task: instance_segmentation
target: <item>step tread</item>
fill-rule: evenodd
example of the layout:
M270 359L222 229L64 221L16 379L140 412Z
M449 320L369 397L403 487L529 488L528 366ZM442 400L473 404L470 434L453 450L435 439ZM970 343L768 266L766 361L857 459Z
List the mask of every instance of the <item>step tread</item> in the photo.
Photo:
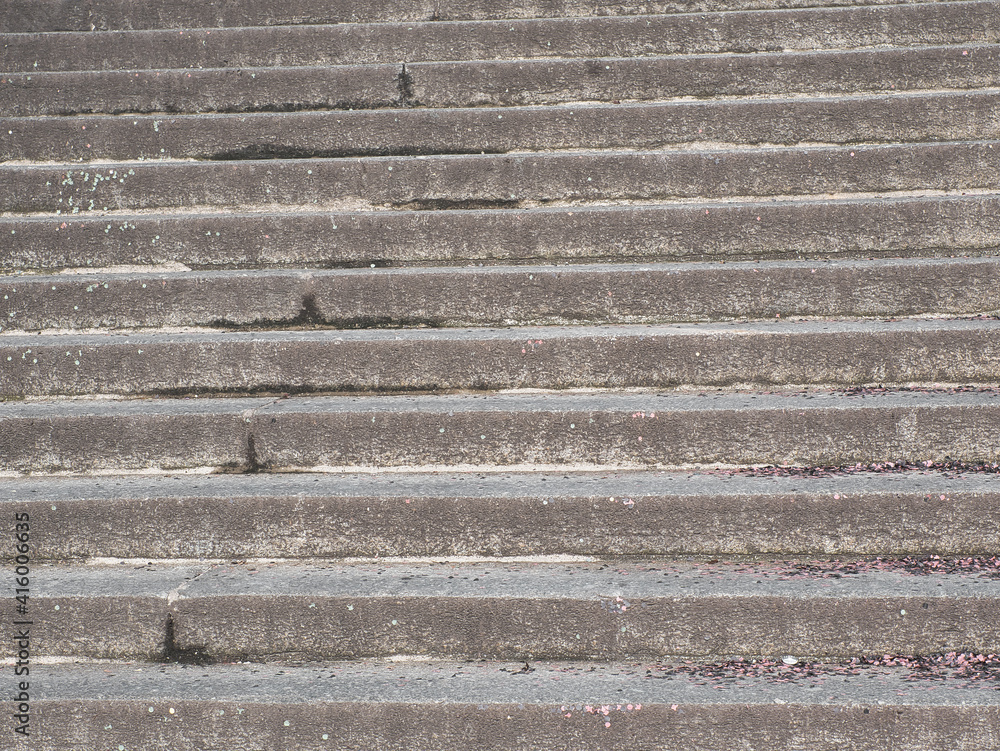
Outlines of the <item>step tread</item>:
M866 496L912 494L1000 494L1000 474L954 471L840 472L828 468L829 475L756 475L734 472L668 472L658 471L459 473L421 472L309 474L185 475L153 477L129 476L90 478L56 477L9 478L4 480L4 503L176 499L260 498L265 499L319 498L404 499L527 499L552 501L573 498L606 501L611 497L655 500L694 496L706 498L787 495L822 497L827 503L832 495L862 494Z
M858 711L862 706L998 706L1000 697L989 681L954 675L943 687L940 670L923 675L909 668L809 663L817 676L802 675L803 667L758 663L760 675L751 674L751 664L735 663L730 676L725 666L702 665L680 666L663 663L530 662L526 673L523 662L359 661L301 665L270 664L207 665L195 671L183 665L161 665L157 669L127 664L47 665L36 679L45 701L84 701L89 703L121 701L153 702L158 718L165 709L157 704L163 700L278 704L342 702L433 705L573 705L565 710L586 717L607 704L617 720L622 710L638 712L661 705L792 704L796 711L815 705L848 706Z

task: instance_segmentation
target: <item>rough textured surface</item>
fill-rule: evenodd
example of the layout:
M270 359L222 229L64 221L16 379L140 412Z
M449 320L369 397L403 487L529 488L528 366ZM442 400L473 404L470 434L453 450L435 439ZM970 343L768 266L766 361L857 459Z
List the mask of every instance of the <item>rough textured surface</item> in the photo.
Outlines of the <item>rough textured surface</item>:
M574 56L579 57L625 57L663 54L838 49L855 47L983 43L1000 41L995 0L787 10L583 18L360 24L306 25L136 32L132 31L10 35L1 40L6 54L4 69L9 72L159 68L207 68L390 63L430 61Z
M705 263L589 264L506 267L422 268L317 271L135 272L0 277L0 323L9 332L60 329L214 326L235 328L309 325L342 328L427 325L436 326L592 323L679 322L807 316L884 317L924 315L997 315L1000 311L1000 259L987 257L959 259L902 259L712 264Z
M994 653L1000 646L1000 607L995 580L943 575L920 577L883 572L812 582L806 577L796 580L766 566L729 567L646 564L481 565L439 564L419 566L374 564L351 566L227 566L211 569L180 589L173 608L178 648L199 650L216 659L351 658L394 655L447 655L508 659L685 655L700 658L733 654L845 657L869 653L929 654L952 648Z
M2 469L17 472L203 467L282 470L321 466L358 467L440 465L590 465L638 467L689 464L841 464L893 460L997 461L1000 400L996 391L951 394L918 392L852 396L834 393L769 394L654 394L321 397L89 402L0 403Z
M179 262L194 267L321 266L478 261L667 260L679 261L916 256L994 254L1000 246L1000 197L996 194L966 196L838 199L798 201L566 207L525 210L491 210L239 213L229 212L79 217L0 218L0 233L10 248L0 268L14 270Z
M199 27L265 26L328 23L373 23L399 21L439 21L477 19L501 19L659 14L663 13L769 9L774 5L766 0L700 0L694 3L675 0L653 0L637 3L605 2L601 0L573 0L554 4L548 0L478 0L471 2L464 0L408 0L402 3L391 0L368 1L362 6L348 0L331 3L323 0L295 0L277 5L271 0L255 0L231 6L207 6L195 0L176 0L153 7L138 7L122 0L98 0L85 6L77 6L65 0L3 0L0 32L12 32ZM851 5L872 6L889 3L884 0L830 0L830 6ZM804 0L790 0L785 5L793 7L813 4Z
M637 200L802 195L828 193L977 189L1000 189L1000 141L876 146L737 149L569 152L421 157L376 157L354 160L301 159L231 162L128 162L81 166L70 164L47 167L0 167L0 210L18 212L60 212L67 214L179 207L291 205L337 207L339 202L353 202L360 208L447 208L531 206L533 202Z
M172 158L241 159L283 157L502 153L515 150L583 148L656 148L703 143L758 144L840 143L902 143L1000 138L1000 123L995 116L1000 94L994 89L968 92L912 93L843 96L684 101L651 104L605 103L552 107L482 108L211 115L137 115L121 118L0 118L0 160L75 161Z
M33 538L35 559L124 558L212 558L216 559L403 556L660 555L989 555L995 552L1000 518L1000 477L909 473L822 478L757 478L665 473L606 473L290 475L5 480L2 507L24 509L37 523Z
M438 704L420 705L375 702L274 704L260 702L176 700L165 705L143 701L95 702L77 698L41 703L47 715L39 748L48 751L87 751L99 743L148 745L150 737L173 751L249 751L253 749L290 747L310 751L335 747L360 751L372 748L403 751L417 747L444 749L547 749L570 743L576 749L654 748L666 743L712 751L730 749L735 736L754 747L791 751L806 747L820 751L842 751L892 747L901 751L921 751L931 748L977 751L997 745L998 710L995 706L861 707L848 698L842 705L814 705L796 701L787 705L721 703L689 705L673 710L674 704L644 704L640 714L614 707L614 721L576 710L567 719L560 703L538 706L519 704L473 705Z
M198 574L198 569L174 566L159 570L135 571L131 566L102 569L82 569L35 565L31 569L29 606L26 614L29 624L22 627L30 634L29 655L36 658L39 653L49 656L67 656L79 658L157 660L164 656L166 645L165 625L168 617L168 593ZM0 657L10 659L18 654L18 643L11 639L5 639ZM33 674L40 670L32 663Z
M362 66L322 66L82 72L44 72L7 75L7 87L0 89L0 111L15 117L82 114L294 111L320 109L375 109L409 104L430 107L519 106L611 100L651 101L681 97L709 97L915 91L937 87L956 90L995 87L1000 83L1000 48L994 45L947 46L884 50L756 53L752 55L544 60L436 62Z
M33 472L115 470L154 468L164 469L208 466L243 467L247 459L248 435L243 411L255 405L238 401L220 400L207 401L178 400L147 402L66 402L30 404L0 403L0 471Z
M31 747L49 750L520 749L998 749L1000 642L998 322L1000 93L997 1L919 2L708 0L624 3L589 0L198 1L0 0L0 477L0 509L12 519L32 596L16 603L31 622L31 687L18 685L9 725L31 721ZM16 633L0 656L30 652ZM624 661L688 656L672 664ZM542 665L538 656L587 660Z
M782 322L673 326L541 327L495 330L479 329L159 334L64 336L43 339L27 336L0 338L0 360L9 362L0 396L9 397L100 394L141 395L234 392L348 392L600 388L658 388L732 386L767 388L789 384L841 386L923 383L1000 383L1000 321L907 321L886 323Z

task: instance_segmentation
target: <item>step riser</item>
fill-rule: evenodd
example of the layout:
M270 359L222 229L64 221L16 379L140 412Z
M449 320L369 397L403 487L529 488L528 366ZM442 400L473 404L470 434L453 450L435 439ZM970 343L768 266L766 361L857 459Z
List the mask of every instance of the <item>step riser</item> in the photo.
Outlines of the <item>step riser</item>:
M31 638L50 655L108 659L163 659L168 614L172 620L173 648L211 661L338 660L405 655L483 659L654 659L660 657L714 658L720 655L792 655L847 659L864 654L933 654L955 649L985 654L1000 651L1000 605L994 597L778 597L770 596L716 597L711 596L618 598L611 592L604 599L548 598L327 596L323 595L183 597L169 606L165 597L34 597ZM16 642L0 652L5 659L17 654Z
M228 751L247 748L294 748L302 751L363 750L408 751L418 747L446 751L479 748L515 751L563 747L592 751L616 748L697 748L706 751L730 751L735 737L749 747L788 751L808 748L817 751L868 751L890 747L898 751L925 751L929 748L975 751L997 747L1000 710L994 706L879 706L799 704L641 704L641 711L619 711L613 702L609 717L585 712L583 705L594 700L582 695L568 717L561 704L464 704L359 702L343 703L311 702L301 705L275 702L162 700L159 696L146 701L41 700L31 705L38 708L39 751L83 751L95 748L146 747L152 737L174 751Z
M422 208L474 208L478 202L511 208L519 202L545 201L703 198L887 191L1000 189L1000 142L795 150L560 154L380 159L350 162L310 160L227 163L155 163L135 162L80 168L70 164L55 168L0 168L0 211L81 213L180 207L260 205L333 205L346 199L367 207Z
M1 38L6 55L3 65L6 72L40 72L50 70L87 70L252 67L307 65L364 64L458 60L551 57L640 57L652 55L791 50L847 49L855 47L991 43L1000 41L1000 30L995 21L996 2L969 2L857 7L665 16L580 18L501 21L307 27L303 26L175 31L65 33L61 35L29 34Z
M693 96L697 97L916 91L923 89L974 89L1000 86L1000 47L984 45L963 49L944 47L845 52L772 53L732 56L641 58L613 58L498 62L416 63L370 66L87 72L10 74L0 96L0 113L10 118L91 113L253 112L322 109L373 109L415 104L429 107L524 106L590 101L667 99Z
M8 269L43 269L179 262L191 267L313 265L480 260L592 260L600 258L697 261L966 254L996 250L1000 233L1000 197L980 196L878 200L811 201L769 204L723 204L470 211L186 215L35 219L0 219L0 237L5 237L9 251L3 262Z
M677 265L544 267L381 271L374 275L348 271L339 272L135 274L0 277L0 321L9 332L57 328L121 328L183 326L269 327L301 323L345 328L406 325L463 326L590 322L596 323L677 322L805 316L857 316L898 317L924 314L951 315L997 314L1000 310L1000 260L952 259L946 262L892 261L773 266L765 264L687 267Z
M449 654L489 659L621 659L679 655L703 658L726 654L851 656L874 653L927 654L953 649L957 643L981 653L1000 651L1000 604L986 599L954 597L942 602L907 597L793 601L778 597L690 598L644 598L625 613L608 612L600 603L558 599L520 600L437 598L209 597L179 600L173 607L178 648L197 648L216 659L354 659L398 654L415 655Z
M336 335L302 338L275 337L270 340L190 336L174 341L133 336L104 342L63 336L53 341L22 338L0 342L0 362L7 361L0 397L108 394L132 396L195 393L410 391L595 388L772 387L789 384L843 386L924 383L1000 383L1000 326L933 329L933 323L921 331L892 326L883 331L785 331L770 333L765 330L673 333L669 331L600 330L586 336L564 330L533 328L502 337L450 339L427 337L402 340L338 341Z
M1000 528L1000 491L976 493L942 487L921 493L809 492L763 495L723 495L566 497L555 484L550 495L527 498L384 496L341 498L269 496L218 498L117 498L21 501L15 507L43 524L34 538L33 560L71 560L84 558L209 559L384 557L583 555L588 556L725 556L733 555L816 556L993 555L996 551L996 529Z
M867 96L839 99L802 99L619 105L582 105L578 107L480 109L445 111L422 109L407 110L199 116L158 116L0 119L0 133L7 130L9 138L0 141L0 160L77 161L171 158L222 159L284 157L503 152L518 150L582 148L652 148L697 142L762 144L954 141L1000 139L1000 121L995 117L1000 94L989 91L958 94Z
M127 404L85 406L72 415L69 409L11 405L4 409L2 442L3 470L22 472L207 467L286 469L326 466L371 467L438 465L539 465L672 466L693 463L839 465L885 461L957 460L988 463L1000 459L1000 408L991 397L951 401L915 399L906 406L891 406L877 399L857 400L848 408L821 408L806 398L786 397L780 407L757 407L729 398L716 402L716 409L670 409L668 398L629 399L640 411L588 401L562 402L554 397L546 401L456 400L453 414L421 410L447 408L433 397L393 403L392 411L366 405L372 400L302 400L208 400L164 405L159 415L144 413Z

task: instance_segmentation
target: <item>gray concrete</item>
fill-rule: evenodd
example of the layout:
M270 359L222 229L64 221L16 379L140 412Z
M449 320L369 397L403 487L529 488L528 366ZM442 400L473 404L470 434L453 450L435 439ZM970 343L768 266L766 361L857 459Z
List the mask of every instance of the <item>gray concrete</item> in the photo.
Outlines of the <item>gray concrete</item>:
M1000 525L1000 479L996 475L904 473L795 478L771 478L653 472L578 473L254 475L5 480L0 507L30 513L34 559L76 560L93 557L214 559L409 556L527 556L562 554L592 556L863 555L993 555Z
M1000 383L1000 321L909 320L893 322L771 322L658 326L540 327L485 329L199 333L181 334L71 335L54 337L16 336L0 338L0 362L7 362L0 398L100 394L139 396L209 393L420 391L589 388L782 387L789 385L834 386Z
M311 212L227 212L80 217L0 218L0 235L7 239L8 253L0 262L4 271L177 262L196 268L455 262L642 260L744 260L996 254L1000 232L1000 197L996 194L966 196L838 199L767 202L664 204L629 206L575 206L521 210Z
M742 144L855 143L903 143L1000 138L1000 123L994 115L1000 95L993 88L980 91L864 95L711 101L685 101L651 104L590 104L559 107L476 108L451 110L427 108L375 111L201 115L136 115L124 118L0 118L0 155L0 160L77 161L179 158L216 159L491 153L525 150L580 148L653 148L702 142Z
M331 659L402 655L448 655L492 659L615 659L674 655L703 658L720 655L801 655L848 658L860 654L929 654L955 649L978 652L1000 652L1000 590L993 579L950 575L918 576L881 572L819 580L787 573L777 565L577 564L422 565L357 564L217 566L181 587L172 607L177 647L201 651L215 659Z
M1000 456L1000 402L996 391L977 393L896 393L850 396L835 393L767 394L652 394L321 397L127 401L0 403L2 469L15 472L80 471L153 468L218 467L283 470L323 466L360 467L440 465L592 464L613 467L675 466L681 464L844 464L899 460L996 461Z
M244 411L256 405L240 400L191 400L113 402L95 401L37 403L30 404L0 403L0 471L40 472L67 471L97 471L152 468L175 469L200 466L243 467L247 459L248 433Z
M30 566L29 585L30 593L25 614L12 617L28 621L26 626L12 625L8 627L15 634L20 628L30 632L29 662L43 656L69 656L85 658L156 660L165 654L169 593L199 573L202 569L178 566L138 571L131 565L105 568L68 568L36 564ZM16 658L20 646L16 639L4 639L0 652L2 658ZM32 675L38 671L37 664L31 664Z
M256 0L233 7L206 6L196 0L176 0L154 7L137 7L121 0L99 0L83 8L62 0L35 2L29 0L4 0L0 32L81 31L123 29L247 26L263 26L353 22L372 23L400 21L440 21L474 19L501 19L656 14L662 13L768 9L774 6L765 0L699 0L693 3L676 0L652 0L636 3L610 5L592 0L573 0L555 5L544 0L478 0L472 3L465 0L408 0L404 2L381 0L366 3L362 8L350 1L298 0L276 4L271 0ZM827 5L881 5L888 0L830 0ZM809 0L789 0L787 7L811 6Z
M171 326L207 326L235 328L316 325L338 328L428 325L439 326L593 323L658 323L807 316L886 317L921 315L997 315L1000 311L1000 259L980 258L792 261L709 263L595 264L426 268L278 271L272 270L0 276L0 329L8 332L89 328L124 329Z
M874 669L791 680L792 668L760 679L716 680L674 675L664 664L532 663L530 674L519 673L524 663L367 663L362 664L181 666L138 667L133 665L53 666L32 675L37 707L34 747L48 751L84 751L121 746L174 751L270 751L291 748L321 751L334 747L348 749L533 749L696 748L719 751L737 748L736 739L755 748L835 751L872 749L980 751L998 745L997 692L983 684L910 677L904 669Z
M357 65L120 71L48 72L8 74L6 87L0 88L0 114L10 117L88 114L295 111L321 109L375 109L410 104L430 107L521 106L616 100L651 101L683 97L746 97L759 95L885 93L934 89L978 89L1000 86L1000 46L967 44L905 49L757 53L746 55L720 55L540 60L435 62L361 66Z
M1000 593L994 579L971 573L917 575L881 569L827 578L779 561L734 564L649 562L585 563L372 563L182 565L34 566L31 576L31 621L36 656L149 659L174 653L197 653L207 660L344 659L398 655L492 659L644 659L673 656L706 659L738 655L847 659L864 654L934 654L954 650L988 654L1000 651ZM5 645L3 656L10 656L15 648Z
M310 159L227 162L122 162L97 165L0 166L0 210L14 212L58 212L68 215L178 207L237 206L334 206L347 200L361 208L467 208L479 205L509 208L553 201L655 200L925 190L1000 189L1000 141L870 146L737 149L553 152L527 154L414 157L372 157L353 160Z
M551 57L637 57L660 54L842 49L857 47L985 43L1000 41L994 0L845 7L642 16L393 23L279 26L158 31L79 32L8 35L0 40L6 54L4 68L8 72L39 72L53 70L86 70L253 67L304 65L368 64L457 60Z

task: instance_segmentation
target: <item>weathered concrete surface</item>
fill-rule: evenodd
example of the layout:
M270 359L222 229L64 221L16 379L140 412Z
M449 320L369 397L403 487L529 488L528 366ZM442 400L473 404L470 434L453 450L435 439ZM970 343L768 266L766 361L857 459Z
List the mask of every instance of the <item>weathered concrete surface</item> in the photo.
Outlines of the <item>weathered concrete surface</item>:
M699 396L661 395L533 395L441 397L396 397L284 399L266 407L252 417L257 460L267 468L308 467L318 465L359 466L585 464L644 466L694 463L769 464L841 464L899 459L925 460L950 458L977 461L995 461L1000 455L1000 398L995 393L949 394L899 393L853 397L819 393L795 395L720 394Z
M1000 41L995 0L887 5L643 16L362 24L308 25L172 30L23 34L1 37L5 72L39 72L53 70L88 70L253 67L305 65L368 64L457 60L553 57L638 57L663 54L739 53L784 50L848 49L857 47L988 43Z
M7 86L0 88L0 114L21 117L91 113L109 114L134 113L166 113L292 111L303 109L367 109L399 106L403 102L396 80L401 68L397 65L290 68L159 70L11 74L6 77Z
M913 320L892 322L772 322L659 326L569 327L533 327L493 330L482 329L217 333L37 336L0 337L0 362L6 361L0 398L101 394L133 396L210 393L417 391L594 388L751 387L901 385L919 383L1000 384L1000 321Z
M378 0L360 5L352 1L298 0L277 4L270 0L257 0L234 7L207 6L195 0L177 0L154 7L139 7L123 0L98 0L82 7L66 0L5 0L0 7L0 32L86 31L116 29L258 26L340 23L377 23L381 22L576 17L767 9L774 5L766 0L699 0L693 3L676 0L654 0L636 3L607 3L600 0L573 0L556 4L545 0L475 0L445 0L441 2L429 0ZM880 5L888 0L830 0L827 5ZM785 4L792 7L811 6L809 0L791 0Z
M122 118L0 118L0 160L77 161L172 158L223 159L290 157L468 153L577 148L658 148L669 145L708 142L751 144L843 143L898 143L993 139L1000 138L1000 122L995 116L1000 96L995 89L973 92L877 94L810 98L806 97L718 101L686 101L652 104L591 104L562 107L479 108L450 110L423 108L377 111L203 115L138 115Z
M876 749L981 751L999 744L997 693L986 686L946 684L934 678L914 678L901 668L789 681L785 674L766 679L708 680L669 673L659 664L532 663L523 674L524 663L481 664L432 662L300 665L162 666L155 670L127 665L50 666L37 677L34 747L44 751L88 751L119 746L176 751L278 751L289 748L322 751L331 748L411 751L415 749L596 749L676 747L728 751L736 738L754 747L780 750L869 751Z
M28 632L27 648L31 681L39 671L36 661L39 657L68 656L83 658L157 660L165 655L169 593L199 573L202 569L172 566L136 571L131 565L108 568L70 568L36 564L30 566L30 594L24 614L12 616L28 624L7 626L11 633L20 634L22 629ZM21 646L17 639L7 638L0 649L0 658L16 658Z
M303 312L303 301L308 293L312 271L213 272L113 273L50 276L46 275L0 277L0 319L5 330L33 330L49 328L116 328L215 325L223 323L236 326L274 322L289 325Z
M911 392L850 396L835 393L767 394L651 394L326 397L74 402L0 403L2 470L24 472L203 467L286 469L332 465L344 467L447 465L587 464L634 467L688 464L844 464L896 460L996 461L1000 455L1000 395L993 391L954 394Z
M4 481L0 506L31 514L33 559L134 558L207 558L214 559L412 556L533 556L538 555L649 556L807 555L816 556L991 555L996 552L1000 515L1000 477L908 473L799 478L773 478L653 472L621 473L583 473L254 475L25 479Z
M173 326L269 327L307 325L342 328L426 325L443 326L592 323L658 323L807 316L890 317L921 315L997 315L1000 311L1000 259L969 258L703 264L579 264L559 266L475 267L278 271L272 270L0 276L0 328L9 332L91 328L122 329Z
M626 58L437 62L360 66L354 65L289 67L13 73L0 88L0 114L10 117L86 114L292 111L318 109L376 109L410 104L430 107L521 106L616 100L656 100L680 97L708 97L913 91L925 89L974 89L1000 86L1000 46L968 44L918 48Z
M0 218L0 233L9 248L1 262L5 270L174 263L197 268L449 262L468 260L488 261L589 260L750 260L843 257L962 255L996 252L1000 230L1000 197L995 194L876 199L862 198L768 202L665 204L634 206L574 206L525 210L505 209L438 211L288 212L246 213L228 212L78 217Z
M244 410L256 405L239 400L162 400L125 402L69 401L26 404L0 402L0 471L11 472L99 471L104 470L217 466L241 467L247 462L248 434Z
M686 656L703 659L721 655L785 655L840 658L863 654L929 654L953 650L992 653L1000 648L1000 590L993 579L951 575L915 576L889 572L865 573L833 579L790 577L771 565L575 564L369 564L349 565L230 565L214 567L179 589L172 610L177 648L196 649L215 660L346 659L400 655L469 657L483 659L617 659Z
M899 191L1000 189L1000 141L870 146L739 149L567 152L419 157L376 157L346 160L307 159L228 162L127 162L98 165L0 166L0 211L81 213L173 207L240 206L337 206L343 200L361 207L466 208L479 204L513 208L522 202L784 196L802 194Z

